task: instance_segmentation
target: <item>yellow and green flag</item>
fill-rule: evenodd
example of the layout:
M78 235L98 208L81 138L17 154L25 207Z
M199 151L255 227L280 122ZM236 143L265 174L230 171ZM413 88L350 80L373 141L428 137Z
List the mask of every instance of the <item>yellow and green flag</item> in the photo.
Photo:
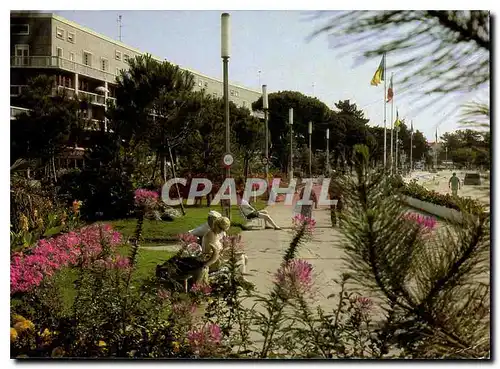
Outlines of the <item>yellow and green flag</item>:
M394 123L394 127L397 128L398 131L401 124L401 120L399 118L399 114L397 109L396 120Z
M384 54L379 66L374 75L371 81L371 85L376 86L377 86L382 82L380 81L384 81L385 75L385 54Z

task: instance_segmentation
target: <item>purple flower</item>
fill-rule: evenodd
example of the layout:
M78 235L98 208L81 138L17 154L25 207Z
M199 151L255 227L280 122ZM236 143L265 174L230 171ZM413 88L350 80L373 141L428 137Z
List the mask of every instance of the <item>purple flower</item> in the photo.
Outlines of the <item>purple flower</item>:
M280 267L275 276L276 283L282 291L302 294L311 292L312 284L313 286L312 272L313 268L311 264L303 260L292 259Z
M192 292L197 293L202 293L206 295L211 293L212 290L210 286L206 284L200 283L198 284L194 284L191 289Z
M220 344L222 339L222 335L220 327L216 324L205 324L202 328L194 329L190 330L187 334L187 340L192 350L197 354L201 356L208 354L214 350Z
M134 200L135 206L139 207L140 208L149 208L153 207L158 203L159 195L156 191L152 191L144 189L137 189L134 194Z
M311 233L315 227L317 222L313 219L308 217L301 214L297 214L292 218L293 226L294 229L296 230L300 229L305 223L306 228L306 232Z

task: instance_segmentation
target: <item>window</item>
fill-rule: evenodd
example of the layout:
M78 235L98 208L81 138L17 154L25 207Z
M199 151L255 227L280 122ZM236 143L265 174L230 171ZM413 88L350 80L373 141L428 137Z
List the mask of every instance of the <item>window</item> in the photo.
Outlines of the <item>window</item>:
M245 101L243 101L243 107L246 107L247 106L247 102Z
M101 70L106 71L108 70L109 64L108 60L105 58L101 58Z
M127 54L123 54L123 60L124 62L128 62L128 61L130 58L131 57Z
M117 74L115 75L120 75L121 68L120 70L120 68L116 68L115 73Z
M199 81L198 84L199 87L202 87L203 84L202 81Z
M120 51L116 50L115 51L115 59L121 61L122 59L122 53Z
M11 24L11 34L14 35L29 35L29 25L27 24Z
M204 87L207 88L208 86L208 82L204 82Z
M234 96L234 92L236 92L234 90L230 90L230 95L233 96Z
M73 43L75 42L75 34L70 32L68 32L67 36L67 40L68 42Z
M56 37L64 40L64 30L58 27L56 27Z
M213 92L213 97L215 98L219 97L218 96L217 92Z
M70 61L74 61L75 59L75 55L72 51L70 54Z
M63 58L63 49L59 47L57 47L57 57L59 58Z
M19 44L15 45L15 65L29 65L29 45L23 44Z
M82 56L83 64L87 66L92 66L92 54L84 51Z
M234 92L236 97L240 96L239 95L239 93L236 89Z

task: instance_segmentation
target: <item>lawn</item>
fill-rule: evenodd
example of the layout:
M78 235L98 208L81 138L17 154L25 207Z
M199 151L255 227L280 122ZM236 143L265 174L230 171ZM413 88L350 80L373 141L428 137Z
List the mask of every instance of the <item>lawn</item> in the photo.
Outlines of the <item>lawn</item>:
M194 228L206 222L209 210L215 210L221 212L220 205L209 207L204 206L200 207L191 206L185 207L186 215L171 221L161 221L145 220L143 227L143 239L140 246L162 246L166 244L176 243L178 234L185 233ZM122 234L126 238L133 237L137 222L135 218L124 219L107 221L105 222L112 225L114 229ZM233 206L231 210L231 227L228 233L235 234L240 233L245 221L241 216L237 206ZM253 206L258 210L263 209L266 205L266 201L257 201Z
M155 270L157 265L164 262L174 255L174 252L162 250L149 250L140 248L137 259L137 265L132 277L132 285L137 287L141 286L143 281L155 275ZM77 273L76 269L71 268L67 268L60 271L56 277L57 283L61 288L63 304L67 308L71 307L76 294L74 287L74 283L77 277ZM128 255L130 251L130 245L120 247L119 252L122 255Z

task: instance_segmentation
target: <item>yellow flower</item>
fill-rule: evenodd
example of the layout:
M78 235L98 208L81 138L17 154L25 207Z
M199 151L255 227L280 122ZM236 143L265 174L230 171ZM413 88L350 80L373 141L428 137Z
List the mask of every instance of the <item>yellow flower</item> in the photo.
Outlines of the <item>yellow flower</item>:
M10 338L11 342L13 342L17 340L18 334L16 330L16 329L11 327L10 330Z
M28 330L33 331L35 328L34 323L28 320L24 320L24 321L17 322L14 326L14 327L18 333L24 332L24 331Z
M40 335L40 337L44 340L48 340L50 337L52 333L47 329L49 328L45 328L43 332Z
M180 351L180 346L179 342L175 341L173 342L172 343L173 347L173 351L176 353Z
M98 343L98 346L101 347L105 347L106 345L107 344L103 341L101 339Z
M13 322L16 323L25 321L27 320L23 317L17 314L13 314L15 315L12 315Z
M21 214L20 219L20 225L21 229L23 232L27 232L29 228L29 222L27 217L23 214Z

